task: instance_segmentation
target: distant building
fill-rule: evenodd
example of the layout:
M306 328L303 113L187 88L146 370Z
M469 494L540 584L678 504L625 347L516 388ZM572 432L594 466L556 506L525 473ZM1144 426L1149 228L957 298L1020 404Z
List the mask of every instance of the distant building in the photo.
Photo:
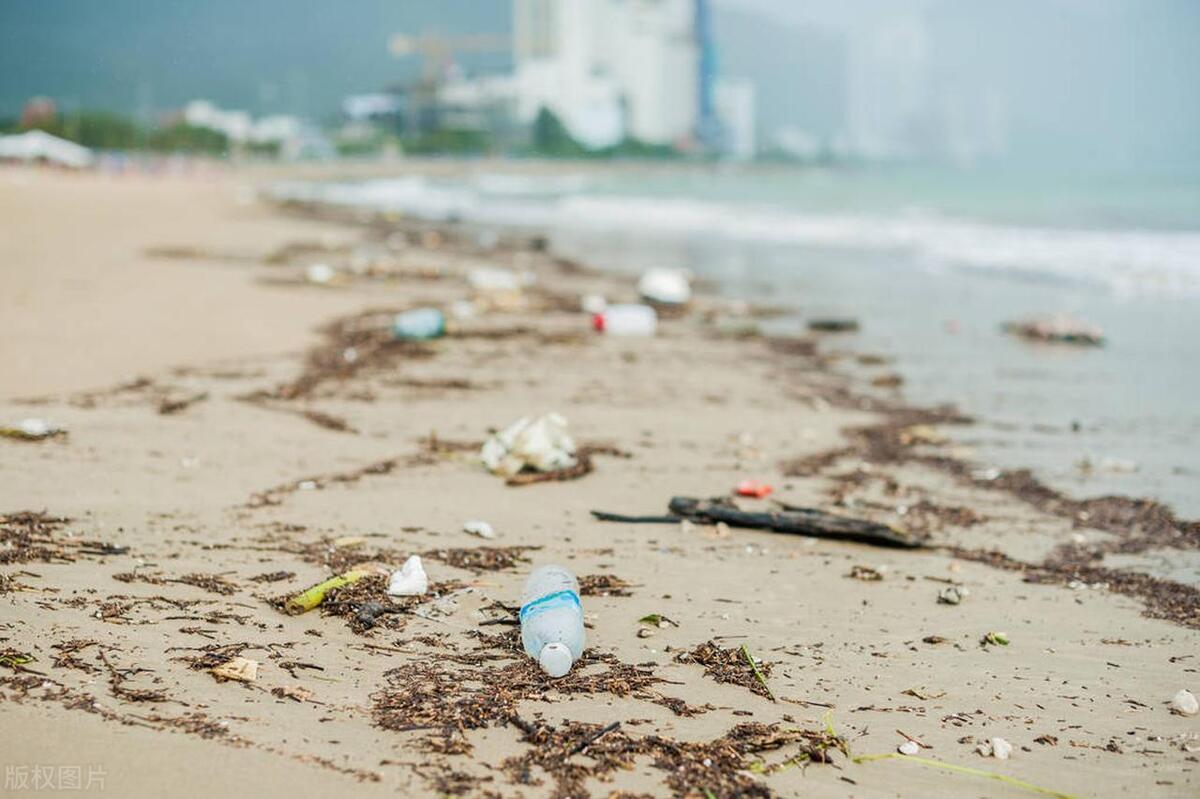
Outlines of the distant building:
M849 119L850 137L856 153L869 159L909 158L928 149L933 101L929 89L930 57L930 37L924 18L915 16L880 20L856 36L851 46L849 93Z
M23 107L19 122L20 128L27 129L53 122L57 116L57 107L55 101L46 97L34 97L27 101Z
M727 78L717 80L714 87L714 106L720 129L719 146L722 153L736 160L753 160L757 151L757 113L756 90L753 82L747 79L734 79Z
M699 50L697 38L695 0L514 0L514 76L515 110L520 122L531 123L543 107L556 114L575 138L591 148L613 145L628 136L650 144L677 144L691 139L696 132L699 109Z
M186 105L183 112L183 122L194 127L204 128L220 132L233 142L242 142L248 140L252 126L252 117L248 112L236 110L226 110L218 108L214 103L206 100L193 100Z
M295 149L297 141L305 135L304 126L299 118L288 115L273 115L255 119L246 111L221 109L208 100L194 100L186 105L182 114L182 121L191 126L213 130L221 133L231 142L239 144L279 144L284 151Z
M346 118L353 122L360 122L391 118L399 114L402 108L402 101L395 93L374 93L348 96L342 100L342 111Z
M72 168L85 168L95 163L92 151L85 147L39 130L31 130L21 134L5 136L0 136L0 162L9 161L28 163L41 163Z

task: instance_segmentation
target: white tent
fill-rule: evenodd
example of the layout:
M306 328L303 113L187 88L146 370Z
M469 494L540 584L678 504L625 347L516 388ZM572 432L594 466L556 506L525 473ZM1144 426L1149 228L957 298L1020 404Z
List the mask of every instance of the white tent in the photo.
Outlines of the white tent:
M22 134L5 136L0 136L0 160L41 161L74 168L82 168L91 165L94 159L90 149L39 130L32 130Z

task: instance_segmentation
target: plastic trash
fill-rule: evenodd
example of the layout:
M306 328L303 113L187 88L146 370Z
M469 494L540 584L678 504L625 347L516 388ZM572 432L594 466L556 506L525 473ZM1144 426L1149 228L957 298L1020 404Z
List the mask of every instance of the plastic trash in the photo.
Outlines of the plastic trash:
M259 665L258 661L240 656L235 656L224 663L210 669L210 673L219 681L225 681L229 680L250 683L256 681Z
M773 493L773 487L767 484L754 480L745 480L738 483L735 489L737 495L745 497L764 498Z
M354 583L371 574L388 574L388 569L381 564L373 562L362 563L343 573L328 579L288 599L284 607L285 612L293 615L307 612L319 606L324 600L327 593L333 589Z
M306 278L310 283L319 284L329 284L335 277L337 273L329 264L317 263L307 267L306 272Z
M494 529L488 522L481 520L471 520L463 523L463 531L469 534L477 536L484 539L494 539L496 536Z
M644 273L640 279L637 286L639 294L642 298L650 302L671 305L683 305L689 302L691 298L691 290L689 278L686 272L680 270L659 268L650 270Z
M1034 341L1071 344L1085 346L1103 346L1105 342L1103 331L1097 326L1064 314L1058 314L1053 316L1032 318L1005 323L1001 328L1007 333Z
M985 757L989 756L1001 760L1006 760L1011 757L1013 750L1013 745L1001 737L994 737L989 740L976 746L978 753Z
M602 312L593 315L593 329L608 335L625 336L654 336L657 325L657 315L654 309L648 305L632 304L619 304L610 306Z
M425 594L428 590L429 584L428 577L423 567L420 556L414 555L408 558L400 570L393 572L390 577L387 592L389 596L417 596Z
M0 426L0 436L20 440L37 441L67 434L65 430L59 426L44 419L38 418L25 418L13 426Z
M509 270L487 267L479 267L471 270L467 275L467 281L471 288L479 292L493 292L497 293L512 292L519 292L527 281L523 277Z
M490 472L507 477L511 477L525 470L548 472L569 468L576 465L576 445L567 432L567 420L557 413L550 413L534 419L523 417L485 442L480 453L480 459Z
M444 336L446 332L446 322L444 314L440 310L432 308L421 308L400 313L395 316L393 323L393 335L396 340L426 340L438 338Z
M914 741L908 740L898 746L898 752L903 755L912 756L919 754L920 746Z
M535 569L526 582L521 602L520 617L522 642L525 652L538 663L549 676L557 678L567 674L575 661L581 657L585 643L583 615L578 582L570 571L561 566L547 565Z
M1200 705L1195 695L1186 689L1182 689L1175 694L1170 703L1171 711L1176 714L1186 716L1195 716L1200 710Z
M581 297L580 302L580 309L586 313L593 314L601 314L607 309L608 305L606 298L600 294L586 294Z

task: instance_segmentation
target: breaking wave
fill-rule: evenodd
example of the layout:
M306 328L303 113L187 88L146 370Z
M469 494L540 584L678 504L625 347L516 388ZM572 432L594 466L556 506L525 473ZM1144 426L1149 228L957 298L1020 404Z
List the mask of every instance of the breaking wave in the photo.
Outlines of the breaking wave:
M794 211L784 208L690 199L585 193L587 182L572 176L510 178L498 175L478 177L470 184L447 184L416 177L333 184L293 183L276 186L275 196L396 211L428 219L456 219L494 225L533 226L550 230L608 232L649 237L713 237L736 241L815 248L903 253L924 265L1102 284L1119 293L1200 293L1200 233L1150 230L1098 230L1006 225L949 217L931 212L911 211L888 214L844 214Z

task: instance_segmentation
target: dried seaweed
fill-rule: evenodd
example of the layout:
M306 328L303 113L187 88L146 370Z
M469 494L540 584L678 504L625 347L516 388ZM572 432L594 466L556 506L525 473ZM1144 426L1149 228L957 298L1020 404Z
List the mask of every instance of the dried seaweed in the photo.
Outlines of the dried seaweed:
M525 552L534 551L541 548L530 546L490 547L483 546L472 548L445 548L431 550L421 553L423 557L438 561L454 567L475 572L490 571L500 571L510 569L521 563L526 563L530 560L525 556Z
M610 574L597 574L593 575L585 575L578 578L581 596L602 596L625 597L632 596L631 584L620 578Z
M281 505L286 496L298 491L309 490L322 490L330 485L354 483L367 476L387 475L401 464L399 457L375 462L363 467L345 472L318 475L291 481L253 494L246 504L247 509Z
M690 650L676 655L675 662L683 664L695 663L704 667L704 674L720 683L738 685L766 698L774 699L765 682L772 669L772 664L764 662L756 664L748 658L741 648L725 648L710 640Z

